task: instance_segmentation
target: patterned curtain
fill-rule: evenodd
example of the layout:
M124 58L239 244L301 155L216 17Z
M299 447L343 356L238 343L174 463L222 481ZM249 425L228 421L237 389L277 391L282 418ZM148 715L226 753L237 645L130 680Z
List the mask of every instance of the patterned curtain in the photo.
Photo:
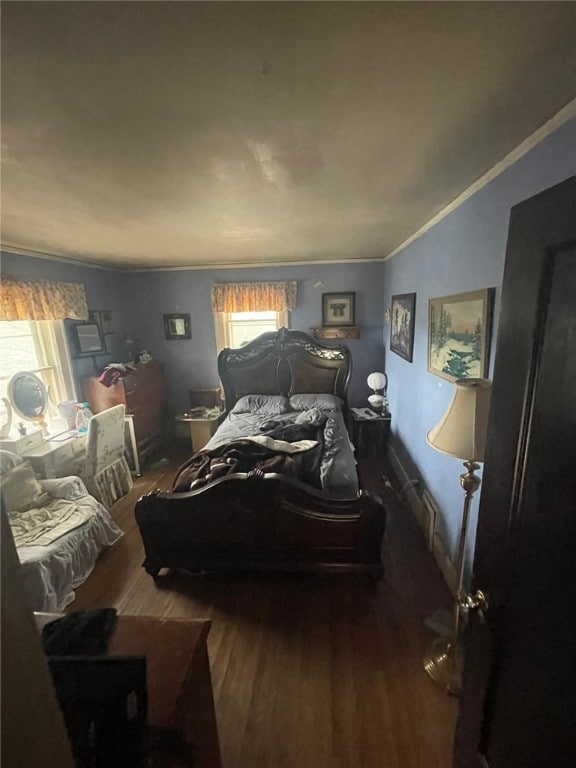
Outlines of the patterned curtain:
M32 321L61 320L68 318L79 320L88 320L88 310L84 286L75 283L44 281L32 281L3 277L0 281L0 320L27 320Z
M280 311L292 310L296 307L297 281L283 281L281 282L239 283L217 283L213 285L211 295L213 313Z

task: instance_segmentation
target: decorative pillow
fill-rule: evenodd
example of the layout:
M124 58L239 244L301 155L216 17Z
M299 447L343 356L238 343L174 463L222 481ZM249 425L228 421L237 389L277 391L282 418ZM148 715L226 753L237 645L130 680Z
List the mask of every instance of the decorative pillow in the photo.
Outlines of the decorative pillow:
M26 463L21 463L1 476L0 486L4 509L9 512L16 511L20 512L43 506L52 498L42 488L35 475L31 466Z
M337 396L326 393L321 393L317 394L296 394L291 396L289 400L290 407L296 411L306 411L314 408L323 411L338 411L342 409L343 401Z
M7 472L16 466L23 463L23 459L18 455L12 452L5 450L0 450L0 473L3 474Z
M238 400L232 409L232 413L245 413L260 414L274 416L283 414L289 412L288 398L282 395L250 394L252 395L245 395Z

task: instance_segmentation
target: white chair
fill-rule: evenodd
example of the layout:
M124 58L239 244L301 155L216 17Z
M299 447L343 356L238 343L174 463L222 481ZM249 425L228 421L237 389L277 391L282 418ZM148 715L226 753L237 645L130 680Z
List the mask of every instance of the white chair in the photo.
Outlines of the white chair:
M93 569L97 558L102 550L114 544L123 534L103 505L89 494L83 482L77 476L37 480L32 467L19 456L7 451L0 450L0 496L2 507L2 524L9 523L20 562L29 608L34 611L61 612L75 597L74 589L85 581Z
M84 482L90 493L109 509L117 499L129 492L133 485L133 481L125 455L125 405L121 404L105 410L91 417L88 424L85 455L82 461L66 467L67 473L78 474Z

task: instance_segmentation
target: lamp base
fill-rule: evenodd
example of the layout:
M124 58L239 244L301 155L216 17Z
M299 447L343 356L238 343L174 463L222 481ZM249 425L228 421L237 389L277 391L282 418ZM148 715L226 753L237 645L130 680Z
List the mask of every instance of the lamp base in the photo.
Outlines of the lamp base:
M434 682L445 692L458 696L461 689L464 655L462 646L459 641L454 642L451 638L439 637L432 644L429 650L425 655L423 661L425 670Z
M376 393L369 395L367 399L369 403L374 410L378 412L382 412L384 407L385 401L385 397Z

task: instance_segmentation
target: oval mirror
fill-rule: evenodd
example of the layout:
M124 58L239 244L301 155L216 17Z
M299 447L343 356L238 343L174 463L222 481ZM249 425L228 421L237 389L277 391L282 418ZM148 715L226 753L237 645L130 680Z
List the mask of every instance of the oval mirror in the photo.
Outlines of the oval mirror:
M8 396L15 412L22 418L31 421L36 421L44 430L45 426L44 416L48 408L48 392L43 382L36 374L29 372L21 372L12 376L8 385Z

